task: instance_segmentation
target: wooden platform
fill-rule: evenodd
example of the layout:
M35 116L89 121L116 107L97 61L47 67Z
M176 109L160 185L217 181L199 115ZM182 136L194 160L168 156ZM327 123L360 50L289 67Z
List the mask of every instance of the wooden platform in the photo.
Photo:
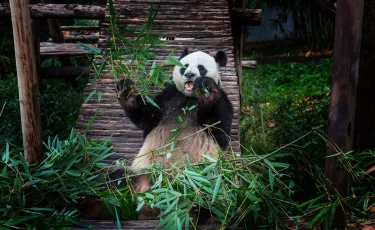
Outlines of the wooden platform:
M165 61L167 57L173 50L177 59L184 48L189 48L190 52L197 51L203 51L215 55L218 50L226 51L228 58L227 66L220 69L223 88L227 93L234 107L235 115L233 122L231 136L231 146L234 152L240 153L239 136L239 123L238 114L240 105L239 86L239 80L236 74L233 52L233 42L227 0L163 0L159 12L154 24L152 33L161 37L171 37L175 39L171 41L163 48L154 50L157 62ZM83 132L87 127L89 120L98 112L95 120L87 134L88 138L107 138L111 136L115 153L110 160L121 159L126 159L130 160L136 156L143 142L142 133L126 116L119 104L116 94L114 78L109 73L110 66L106 66L100 79L99 78L93 86L90 80L85 89L85 97L95 90L102 91L102 97L99 103L96 96L81 106L79 118L75 126L77 132ZM158 4L160 0L116 0L116 6L125 5L128 12L120 17L121 25L138 29L146 22L149 12L150 4ZM108 32L109 22L105 20L102 24L99 43L99 48L108 47ZM152 229L156 226L154 222L144 222L135 222L137 226L124 225L124 229ZM94 222L97 229L113 229L103 222ZM169 66L168 73L170 77L174 66ZM96 75L92 72L91 79ZM107 9L106 15L110 15ZM142 226L143 223L148 226Z
M238 118L239 104L239 89L238 78L236 74L233 53L233 41L231 31L230 19L226 0L207 0L203 1L193 0L163 0L159 12L154 24L152 33L161 37L172 37L176 39L169 42L167 46L155 52L159 61L165 60L170 52L174 51L177 57L185 47L189 48L190 52L198 50L214 54L219 50L224 50L228 56L228 65L220 69L223 86L235 108L235 117L233 121L232 136L233 141L231 143L233 150L238 153L240 152L239 139L239 122ZM85 97L95 90L101 91L103 95L100 103L95 96L87 103L82 106L76 128L77 132L85 130L90 119L99 108L99 113L88 134L89 138L103 138L112 137L115 154L113 155L114 159L122 158L131 159L136 156L143 142L142 131L136 128L125 115L116 98L114 78L109 74L108 65L101 78L93 85L89 82L85 90ZM127 0L117 0L115 4L127 6L128 14L120 17L121 23L125 27L139 28L147 19L150 4L159 2L159 0L139 0L135 1ZM108 32L109 22L105 20L102 24L99 47L106 47L108 43ZM169 73L173 69L171 65ZM106 15L110 14L107 10Z

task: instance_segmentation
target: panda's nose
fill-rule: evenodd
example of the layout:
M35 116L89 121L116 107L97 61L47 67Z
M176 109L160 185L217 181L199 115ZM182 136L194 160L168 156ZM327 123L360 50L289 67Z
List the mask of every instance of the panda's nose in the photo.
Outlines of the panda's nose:
M190 72L186 73L183 75L188 78L189 79L190 79L196 76L194 73Z

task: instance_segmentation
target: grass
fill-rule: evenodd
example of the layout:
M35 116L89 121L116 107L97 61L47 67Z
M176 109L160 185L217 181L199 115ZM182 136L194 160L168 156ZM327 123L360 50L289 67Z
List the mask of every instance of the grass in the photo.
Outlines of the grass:
M244 70L244 75L242 79L242 87L244 88L242 98L242 102L241 139L244 146L251 146L257 151L269 150L290 142L303 135L314 127L323 126L324 131L328 117L329 89L329 83L331 75L331 60L324 60L320 62L313 61L308 63L298 64L283 64L259 66L256 70Z

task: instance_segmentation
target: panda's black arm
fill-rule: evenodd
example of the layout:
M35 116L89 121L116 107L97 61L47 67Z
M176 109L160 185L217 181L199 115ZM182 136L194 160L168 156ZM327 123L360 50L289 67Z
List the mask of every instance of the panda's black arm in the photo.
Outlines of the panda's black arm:
M153 105L144 98L144 101L141 96L130 92L126 87L132 86L132 82L121 81L118 86L118 88L126 88L119 96L119 101L127 116L136 126L142 130L144 137L148 135L159 123L161 119L164 108L164 102L172 97L176 93L176 89L173 85L169 85L164 88L159 94L152 98L154 102L159 106L157 107Z
M221 148L226 148L229 144L229 137L231 132L231 128L233 117L233 106L229 100L227 95L221 88L217 87L218 92L216 94L214 98L209 101L207 101L204 99L199 100L198 105L198 121L201 126L207 125L211 125L220 122L209 130Z

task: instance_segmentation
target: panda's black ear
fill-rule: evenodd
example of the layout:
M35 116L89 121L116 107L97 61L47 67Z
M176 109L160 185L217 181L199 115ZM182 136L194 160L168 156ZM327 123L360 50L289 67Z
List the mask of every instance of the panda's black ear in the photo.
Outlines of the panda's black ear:
M188 55L189 51L188 52L188 48L185 48L183 52L182 52L180 57L179 60L180 60L184 57Z
M215 58L214 56L215 60L219 65L220 66L226 66L227 62L227 56L224 51L218 51L215 56Z

